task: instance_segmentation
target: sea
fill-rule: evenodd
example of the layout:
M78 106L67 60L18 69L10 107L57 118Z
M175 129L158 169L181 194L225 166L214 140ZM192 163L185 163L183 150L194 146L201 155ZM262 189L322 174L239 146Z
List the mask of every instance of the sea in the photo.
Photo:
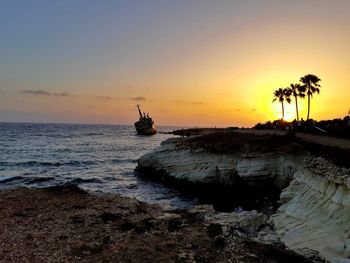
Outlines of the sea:
M19 123L0 123L0 190L19 187L38 188L48 188L58 186L75 184L87 191L97 193L113 193L136 198L141 201L169 206L177 208L186 208L197 204L198 200L184 196L175 189L166 186L158 182L136 176L134 172L139 157L159 146L161 142L174 135L159 133L153 136L143 136L137 135L134 127L125 125L92 125L70 124L41 124ZM157 127L161 132L170 132L178 127Z

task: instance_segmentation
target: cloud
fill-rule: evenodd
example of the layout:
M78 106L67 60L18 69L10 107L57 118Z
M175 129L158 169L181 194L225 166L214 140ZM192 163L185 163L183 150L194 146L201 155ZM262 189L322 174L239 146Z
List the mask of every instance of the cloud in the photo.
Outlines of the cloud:
M98 95L100 96L96 96L96 98L106 100L130 100L138 102L141 101L146 101L146 98L142 96L130 97L116 97L112 96Z
M47 91L39 90L21 90L20 92L22 93L34 95L38 95L53 96L60 96L64 97L69 96L69 94L65 92L56 93L52 93Z
M129 98L130 100L137 101L146 101L146 98L141 96L136 96L138 97L133 97Z
M176 100L171 102L173 102L173 103L188 104L195 104L200 105L204 104L204 102L198 101L190 101L180 100Z
M59 96L65 96L63 97L69 96L69 94L65 92L60 92L62 93L53 93L50 95Z
M22 93L37 95L51 95L51 93L46 91L38 90L21 90Z

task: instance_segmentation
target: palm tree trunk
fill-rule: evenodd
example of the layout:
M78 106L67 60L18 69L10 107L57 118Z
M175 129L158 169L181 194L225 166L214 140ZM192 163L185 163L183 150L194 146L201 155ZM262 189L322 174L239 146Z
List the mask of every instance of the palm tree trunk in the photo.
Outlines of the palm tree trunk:
M310 95L308 92L308 109L307 120L309 120L310 106Z
M298 108L297 97L296 95L295 97L296 107L297 121L299 122Z
M284 106L283 101L281 102L282 106L282 119L284 119Z

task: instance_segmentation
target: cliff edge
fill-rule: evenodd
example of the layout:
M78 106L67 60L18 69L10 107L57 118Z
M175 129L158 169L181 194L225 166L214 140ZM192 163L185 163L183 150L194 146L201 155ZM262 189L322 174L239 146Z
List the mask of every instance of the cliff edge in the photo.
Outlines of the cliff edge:
M350 192L349 151L332 146L323 145L304 140L292 134L277 135L271 134L258 134L226 131L193 137L172 139L163 142L161 146L141 157L138 163L137 172L150 177L203 189L206 194L216 196L225 192L230 194L225 196L225 201L254 202L250 205L243 205L243 209L252 210L255 204L273 193L279 195L277 209L272 208L268 211L262 209L269 217L269 222L280 239L288 246L293 249L310 248L318 251L328 259L334 261L339 260L343 261L350 258Z

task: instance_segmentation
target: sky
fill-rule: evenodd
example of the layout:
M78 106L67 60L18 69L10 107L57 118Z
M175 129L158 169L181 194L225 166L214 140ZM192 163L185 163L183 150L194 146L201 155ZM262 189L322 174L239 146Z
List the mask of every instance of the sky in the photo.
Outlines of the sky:
M256 123L281 118L281 106L278 102L272 103L274 90L297 83L301 77L309 73L317 75L321 80L321 92L313 97L311 103L311 117L318 120L346 117L350 108L350 0L297 0L291 1L269 0L214 1L200 0L112 0L108 1L72 0L49 1L43 0L2 0L0 11L0 122L43 122L66 123L131 124L138 119L137 104L152 116L157 125L176 125L218 127L235 126L251 127ZM295 118L295 105L293 100L290 105L286 105L286 119ZM308 101L302 100L299 104L301 117L306 118Z

